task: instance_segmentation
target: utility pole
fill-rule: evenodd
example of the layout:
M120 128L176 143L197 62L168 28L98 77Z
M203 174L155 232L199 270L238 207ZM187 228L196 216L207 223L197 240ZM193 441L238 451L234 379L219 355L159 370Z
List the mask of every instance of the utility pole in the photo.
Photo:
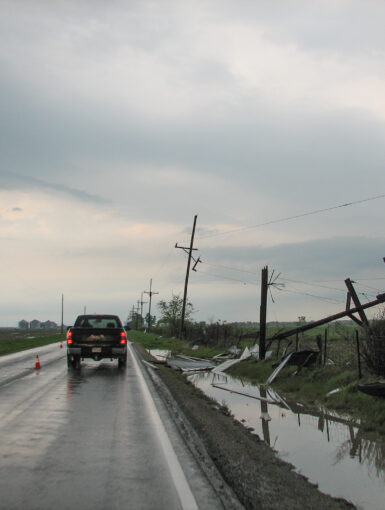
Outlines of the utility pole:
M149 295L149 310L148 315L149 313L148 324L148 329L150 333L151 327L151 309L152 299L152 295L157 294L159 294L159 292L152 291L152 279L150 279L150 289L149 291L145 291L143 292Z
M138 329L139 325L139 315L140 305L140 301L138 300L137 299L136 315L136 329Z
M142 291L141 296L140 304L140 308L141 312L140 312L142 324L140 325L143 325L143 305L147 303L143 301L143 297L144 291Z
M135 309L135 305L132 305L132 308L130 314L131 323L131 327L132 327L133 319L134 319Z
M262 269L261 284L261 292L260 315L260 327L259 350L259 360L265 360L266 348L265 344L266 338L266 325L267 305L268 281L268 266L266 266Z
M178 246L178 243L176 243L175 248L182 249L188 254L188 258L187 265L185 281L183 301L180 327L179 338L183 337L184 332L185 312L186 308L187 294L189 275L192 256L192 251L196 251L197 249L193 247L195 232L197 217L195 214L194 218L193 227L190 241L190 245L187 249L187 247ZM195 263L193 270L195 270L196 265L201 261L198 257L198 260L193 259Z
M64 294L62 294L61 298L61 334L63 334L64 328Z

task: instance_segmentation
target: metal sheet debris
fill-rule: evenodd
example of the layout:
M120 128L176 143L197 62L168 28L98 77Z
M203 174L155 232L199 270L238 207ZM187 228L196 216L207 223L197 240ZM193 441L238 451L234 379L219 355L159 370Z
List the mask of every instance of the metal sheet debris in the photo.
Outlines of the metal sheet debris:
M272 373L268 379L265 384L268 385L272 383L283 368L287 365L297 365L298 369L294 373L293 375L297 375L302 368L306 366L309 366L315 363L319 357L319 351L304 350L302 351L295 351L291 352L284 357L276 368Z
M201 361L188 359L174 358L170 358L166 360L166 364L175 370L179 370L179 371L188 373L192 372L201 371L208 371L214 369L215 365L209 361Z
M226 370L240 361L240 359L236 358L238 359L231 359L227 360L221 364L213 368L212 372L216 373L220 373L226 371Z
M230 359L215 367L215 368L211 371L215 373L219 373L223 372L232 366L242 361L249 359L251 356L251 354L248 348L246 347L243 352L240 358L232 359Z
M280 372L288 363L293 353L290 353L290 354L286 356L280 364L276 368L269 377L266 382L266 385L270 385L275 379Z
M146 365L153 369L158 370L159 370L159 367L158 367L147 361L143 359L142 358L142 362Z

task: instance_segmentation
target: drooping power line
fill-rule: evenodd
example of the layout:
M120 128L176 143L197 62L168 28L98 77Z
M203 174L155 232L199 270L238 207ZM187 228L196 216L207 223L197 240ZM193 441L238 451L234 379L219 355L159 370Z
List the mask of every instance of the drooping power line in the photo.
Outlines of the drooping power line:
M304 217L334 210L341 208L347 207L358 204L383 198L385 198L385 194L383 194L363 199L354 201L329 207L311 211L299 214L265 222L249 226L245 226L230 230L218 232L204 236L198 236L198 239L201 240L216 237L247 230L269 225L288 221Z

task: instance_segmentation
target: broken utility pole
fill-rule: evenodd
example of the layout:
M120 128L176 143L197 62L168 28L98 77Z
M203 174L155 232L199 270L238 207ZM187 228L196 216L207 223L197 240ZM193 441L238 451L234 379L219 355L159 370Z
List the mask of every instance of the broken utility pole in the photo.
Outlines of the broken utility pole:
M265 345L266 337L266 326L267 304L268 282L268 266L266 266L262 269L261 284L261 292L260 315L260 325L259 348L259 360L265 360L266 349Z
M356 292L353 286L353 282L348 278L344 281L348 289L347 300L347 310L351 309L350 308L350 299L352 299L355 306L358 314L361 320L357 319L353 314L347 314L351 319L361 326L368 326L369 324L368 320L360 302Z
M350 308L350 301L349 296L347 300L346 310L344 311L310 323L304 325L290 330L281 332L275 335L269 339L269 346L275 340L289 337L298 333L306 331L344 317L349 317L362 326L366 324L362 322L352 314L361 312L365 309L370 308L377 305L385 302L385 293L377 295L375 300L362 304L358 307Z
M195 214L192 232L190 242L190 246L188 247L178 246L178 243L176 243L175 248L181 249L187 253L188 257L186 273L183 299L181 319L180 325L179 338L182 338L184 334L185 311L186 309L187 293L189 276L191 261L192 258L195 263L194 267L191 269L195 270L196 265L201 261L199 257L196 261L192 256L192 251L196 251L197 249L193 247L195 232L197 217Z
M155 294L159 294L159 292L152 291L152 279L150 279L150 289L149 291L145 291L143 292L149 295L149 303L148 322L148 330L150 333L151 329L151 323L152 321L151 312L152 296Z

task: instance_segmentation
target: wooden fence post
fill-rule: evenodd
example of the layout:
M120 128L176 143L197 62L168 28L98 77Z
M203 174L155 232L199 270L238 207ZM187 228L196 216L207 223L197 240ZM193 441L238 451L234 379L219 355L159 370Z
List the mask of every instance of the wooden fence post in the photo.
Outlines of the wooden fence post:
M324 334L324 349L323 364L325 367L327 360L327 347L328 331L329 330L325 329Z
M359 340L359 335L358 330L355 331L356 339L357 354L358 370L358 374L360 380L362 378L361 367L360 351Z

